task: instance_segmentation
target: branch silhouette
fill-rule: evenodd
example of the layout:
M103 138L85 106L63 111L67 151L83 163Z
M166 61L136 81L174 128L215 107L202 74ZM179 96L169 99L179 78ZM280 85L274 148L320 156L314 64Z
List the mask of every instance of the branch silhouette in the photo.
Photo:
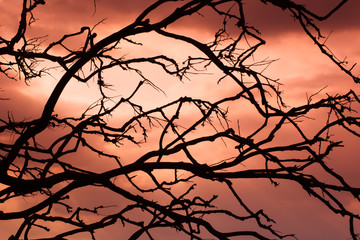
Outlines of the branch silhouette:
M331 211L349 219L349 236L358 240L359 214L346 206L344 196L351 195L353 200L360 202L360 187L349 183L345 177L328 166L326 160L330 153L343 146L334 131L339 128L356 137L360 137L360 118L356 111L360 101L355 91L351 90L345 94L329 95L314 101L315 96L308 97L307 104L289 107L282 97L279 82L267 76L255 66L268 66L272 61L255 61L254 55L266 42L255 27L247 24L247 13L242 0L190 0L186 1L164 0L154 1L137 16L133 22L107 36L96 33L96 28L83 27L77 32L65 33L60 39L46 45L42 38L27 38L28 26L35 23L35 9L46 8L47 1L23 0L18 29L11 38L0 37L0 71L3 77L22 80L28 83L34 79L41 79L54 71L53 64L62 70L62 74L43 107L41 115L32 120L15 120L10 114L0 119L0 161L0 199L1 203L0 220L5 221L15 219L21 221L15 233L9 233L11 239L65 239L87 233L88 239L96 239L96 231L120 223L132 230L129 239L138 239L144 236L150 239L157 239L157 229L168 229L180 232L184 238L195 239L215 238L222 239L242 238L269 239L297 238L295 233L284 234L278 231L272 216L248 205L235 186L238 179L264 179L277 186L284 181L292 182L314 197ZM218 72L215 81L220 82L225 79L234 83L233 92L214 100L183 96L153 107L138 102L138 96L149 86L162 93L146 70L148 66L183 81L214 70ZM333 54L325 44L320 42L321 32L317 25L318 21L325 21L348 1L342 1L322 17L303 6L290 1L259 0L290 13L324 55L357 83L360 79L353 74L354 66L349 68ZM95 79L100 98L77 116L63 116L54 110L70 81L88 84ZM151 34L182 43L195 49L193 55L183 58L164 53L137 57L120 54L118 50L124 46L139 47L142 43L135 37ZM217 16L221 26L211 42L204 42L192 36L177 32L172 26L181 20L198 15L206 18L211 14ZM74 194L85 189L103 190L119 199L119 206L107 206L93 202L94 206L77 206ZM128 95L112 96L108 91L116 80L106 74L113 69L132 73L137 82ZM241 108L245 103L258 118L259 124L244 133L240 132L240 124L232 117L233 106ZM225 147L233 156L203 160L203 151L196 150L199 146L211 151L207 144ZM224 216L234 222L242 224L255 223L257 228L223 230L213 219L218 216ZM310 134L302 121L311 117L313 112L327 114L327 121ZM221 193L211 191L216 184L230 194L240 210L227 208L217 201ZM90 155L99 157L99 167L106 161L111 161L114 167L103 171L80 163ZM14 200L36 198L35 203L24 206L19 210L6 210ZM136 146L139 156L132 155L122 158L118 152ZM81 49L75 48L67 42L83 36ZM294 137L286 142L278 141L280 135L289 130ZM196 185L208 184L212 197L200 191ZM153 17L165 7L170 11L159 19ZM261 165L248 169L245 164L261 160ZM111 117L121 113L125 116L118 121L111 121ZM51 62L51 67L39 67L41 61ZM192 109L192 120L188 121L187 109ZM240 109L238 114L249 115ZM64 227L56 230L57 223ZM143 183L138 179L146 179L147 183ZM109 150L109 145L118 150ZM319 169L315 174L313 168Z

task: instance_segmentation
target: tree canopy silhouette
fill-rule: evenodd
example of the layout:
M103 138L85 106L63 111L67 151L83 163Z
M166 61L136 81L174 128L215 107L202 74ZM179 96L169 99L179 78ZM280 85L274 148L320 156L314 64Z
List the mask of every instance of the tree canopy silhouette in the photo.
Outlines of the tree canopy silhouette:
M296 234L276 227L274 217L243 199L247 193L236 187L242 179L256 182L262 179L275 187L284 182L294 183L333 212L347 218L349 236L358 240L356 225L360 219L360 214L345 204L349 197L358 204L360 188L329 166L327 156L342 146L341 131L358 138L360 119L356 111L360 101L355 91L351 90L344 94L315 94L308 97L304 105L288 106L282 95L282 82L266 75L263 71L273 60L258 60L255 54L266 43L257 26L251 26L247 19L246 5L243 0L169 0L145 1L143 10L126 26L120 27L107 36L97 30L98 25L93 27L83 26L75 32L64 32L60 38L47 43L46 38L27 33L38 23L35 10L46 7L47 1L23 0L16 32L0 36L0 78L21 79L31 86L32 81L54 77L57 82L36 118L18 119L9 107L8 114L0 117L0 217L1 221L17 220L17 231L9 233L10 239L97 239L97 231L120 225L124 231L122 238L137 239L158 239L158 233L175 231L181 239L251 239L271 239L296 238ZM327 13L320 15L305 6L289 0L259 0L268 7L279 8L289 14L289 21L295 21L315 44L314 51L321 51L350 81L359 82L359 78L353 73L355 65L351 66L336 57L326 45L318 24L328 19L348 1L342 0ZM58 112L56 107L65 90L72 82L97 86L96 90L81 113L72 113L69 105L68 114ZM209 95L193 96L189 92L175 91L178 95L171 95L158 84L165 79L170 82L175 80L196 82L200 78L216 84ZM206 42L194 33L181 31L181 21L199 21L210 21L215 30L211 42ZM151 38L172 41L172 48L159 46L159 51L142 53L142 46ZM115 199L117 204L110 206L101 201L89 200L82 204L78 198L95 195ZM313 116L325 116L325 121L317 121L317 127L309 129ZM167 102L159 104L153 92L166 97ZM0 98L3 110L13 96ZM223 81L231 85L231 91L221 91ZM233 204L222 205L223 197L232 198ZM181 54L186 47L192 48L190 55ZM78 91L77 95L87 101L86 93ZM28 202L13 208L14 204L24 199ZM95 7L102 2L89 1ZM1 93L6 93L6 86Z

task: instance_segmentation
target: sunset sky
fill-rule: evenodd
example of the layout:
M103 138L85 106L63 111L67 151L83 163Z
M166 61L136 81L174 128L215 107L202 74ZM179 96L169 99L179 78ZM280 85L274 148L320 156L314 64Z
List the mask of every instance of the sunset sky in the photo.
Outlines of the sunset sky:
M269 60L276 60L264 70L264 74L274 79L280 79L284 101L290 107L307 103L307 97L322 90L315 98L319 98L328 94L345 93L352 89L358 93L359 86L326 57L305 34L289 13L271 5L266 5L259 0L246 0L244 5L249 25L255 26L261 33L261 37L267 41L256 53L254 61ZM261 208L277 222L275 229L285 233L294 233L300 239L308 240L317 239L343 240L350 239L347 226L348 220L332 213L316 199L311 197L299 186L283 181L277 189L267 180L249 180L233 181L235 187L250 207ZM131 23L151 1L137 0L126 1L104 0L52 0L34 10L34 17L38 20L29 28L28 36L44 37L44 46L59 39L64 35L78 31L84 26L94 27L98 23L95 29L99 40ZM227 80L217 83L217 71L210 68L210 75L192 75L191 80L185 79L182 82L150 67L144 66L144 72L156 86L163 91L158 91L150 86L145 86L134 99L139 103L149 108L169 102L182 96L187 96L207 99L212 102L235 91L233 83ZM33 79L29 84L21 80L15 81L0 75L0 98L10 99L5 101L0 101L0 117L6 119L9 111L16 121L40 118L45 103L63 72L54 68L51 73L40 79ZM360 61L360 20L359 16L360 0L350 0L341 9L325 22L319 23L327 45L336 56L349 62L349 66ZM124 43L124 48L119 49L119 54L127 57L136 56L150 56L154 54L165 54L184 59L193 54L198 54L193 47L153 34L145 36L137 36L133 39L144 44L140 47ZM58 115L79 117L88 107L100 97L95 80L85 84L73 80L66 88L55 109ZM330 154L328 161L330 166L336 169L349 182L359 187L360 178L358 174L360 168L359 149L360 140L340 131L338 139L344 140L345 147ZM176 32L189 34L206 43L211 41L218 23L217 19L203 20L201 16L196 16L190 20L184 19L170 28ZM22 1L18 0L0 0L0 35L9 38L17 29ZM108 94L115 96L129 96L140 80L136 74L114 70L104 76L113 85ZM100 190L88 189L74 192L74 202L86 205L96 204L111 205L122 204L117 197ZM142 147L127 144L119 150L109 144L103 147L109 151L116 152L123 159L135 159L151 148L151 143ZM235 118L238 114L244 133L251 130L257 122L256 115L241 106L231 106L231 116ZM310 10L321 15L333 8L340 0L297 0L293 2L306 5ZM211 158L224 159L233 156L233 148L223 146L214 148L211 152L203 149L202 159L209 162ZM113 163L99 163L98 159L84 160L91 156L84 152L78 165L87 164L87 168L102 172L117 166ZM96 232L99 239L127 239L129 232L119 231L114 227ZM0 238L5 239L17 229L17 221L5 221L0 224ZM227 197L231 193L221 190L221 183L216 183L210 189L219 189L223 205L236 209L236 204ZM315 115L316 119L308 119L304 130L311 132L327 117ZM0 204L0 210L18 209L34 200L25 199L8 205ZM189 106L182 121L185 126L196 117ZM126 118L130 110L125 108L122 113L114 116L108 121L120 121ZM360 203L349 199L346 206L360 213ZM154 21L166 14L168 9L164 9L153 15ZM209 186L199 181L198 187L203 185L201 192L206 195ZM293 137L290 132L278 141L287 141ZM84 40L80 38L68 44L75 46ZM165 233L159 232L159 239L166 239ZM355 75L360 74L360 67L354 67ZM4 141L12 136L1 136L0 140ZM147 184L146 179L139 179L140 184ZM226 220L218 219L220 225ZM62 53L62 49L55 49L58 53ZM252 167L251 163L245 167Z

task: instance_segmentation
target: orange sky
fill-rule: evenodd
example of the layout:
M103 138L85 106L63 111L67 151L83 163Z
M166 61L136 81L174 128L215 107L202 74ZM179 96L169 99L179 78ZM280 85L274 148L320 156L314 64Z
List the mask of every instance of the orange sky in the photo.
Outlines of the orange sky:
M255 54L258 61L266 58L278 59L264 71L266 75L281 81L285 101L288 105L293 106L306 103L307 97L326 87L317 97L323 96L327 93L344 93L351 89L357 90L358 86L325 56L321 54L318 48L307 38L288 12L279 10L271 5L267 6L260 2L247 0L245 5L248 13L248 21L262 32L262 36L268 43ZM299 239L349 239L347 220L332 213L315 199L310 198L300 187L283 181L277 189L266 180L249 180L235 181L239 193L251 207L262 208L278 222L276 228L285 233L295 233ZM96 0L96 12L92 0L51 0L34 11L37 22L31 26L29 34L33 36L48 36L45 45L65 34L77 31L84 25L91 27L106 17L105 21L97 26L98 38L104 37L131 22L150 1L136 0L126 1ZM234 92L234 85L225 79L219 85L216 83L218 71L211 69L213 75L194 75L191 81L185 79L181 82L149 66L145 66L144 71L164 93L160 92L149 86L143 88L135 100L149 108L165 103L182 96L200 97L211 100L215 100ZM7 101L0 101L0 117L5 118L10 110L16 120L39 118L47 98L63 72L54 70L51 75L40 79L35 79L27 85L22 81L13 81L0 74L0 98L11 98ZM360 20L358 13L360 1L351 0L327 21L321 24L324 35L330 35L327 44L339 59L347 58L350 65L360 60L359 40L360 36ZM62 116L80 116L89 105L100 97L94 80L86 84L73 81L67 86L56 108L56 112ZM191 54L197 54L194 48L178 42L167 40L154 34L133 38L144 43L142 48L125 45L119 52L129 57L158 54L167 54L179 58L185 58ZM359 186L358 170L360 166L358 150L359 139L354 140L340 131L339 138L344 138L346 147L329 155L329 164L344 175L346 180ZM211 39L217 23L216 19L204 20L199 16L197 21L184 20L173 27L176 31L185 32L205 42ZM17 26L21 1L13 0L10 5L8 0L0 0L0 36L12 35ZM113 90L108 92L113 96L128 96L138 83L139 77L134 74L111 70L106 76L113 85ZM113 194L97 189L75 191L73 200L75 204L92 205L90 204L117 205L120 200ZM205 151L200 158L204 161L224 159L233 155L233 150L218 141L193 151ZM131 162L152 147L151 143L140 148L126 143L120 150L110 145L105 145L104 149L114 152L127 161ZM247 107L231 106L233 118L239 117L244 133L253 129L259 120L249 111L246 115ZM112 162L99 163L99 159L84 152L77 164L101 172L117 166ZM305 4L315 12L324 13L336 4L339 0L295 1ZM128 231L119 231L115 226L109 229L96 232L99 239L127 239ZM0 238L8 237L11 230L17 227L13 221L0 223ZM33 200L25 200L6 205L0 205L0 210L19 209ZM194 109L188 108L181 120L184 126L189 125L194 119ZM230 201L229 192L220 190L222 195L222 204L227 207L236 209L236 204ZM108 120L113 122L125 120L130 109L125 109ZM306 130L310 132L326 117L319 115L319 120L308 120ZM346 205L360 212L359 203L349 200ZM278 138L279 142L294 138L289 131ZM208 186L200 181L200 193L208 194ZM159 232L159 239L167 239L169 233ZM165 14L167 9L152 16L156 19ZM146 179L139 179L139 184L148 185ZM4 141L12 136L0 136L0 141ZM217 183L212 189L221 189L221 184ZM244 166L250 168L256 166L255 162ZM217 219L220 224L227 220ZM226 227L237 228L229 223ZM212 149L211 153L203 149ZM70 44L77 45L76 40ZM358 67L354 72L360 72Z

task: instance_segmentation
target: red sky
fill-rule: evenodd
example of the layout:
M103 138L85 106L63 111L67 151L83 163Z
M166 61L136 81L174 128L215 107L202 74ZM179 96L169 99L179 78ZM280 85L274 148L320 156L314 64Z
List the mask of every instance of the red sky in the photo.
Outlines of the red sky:
M259 1L248 0L245 5L249 24L258 28L267 42L254 56L260 60L266 58L279 59L263 72L274 78L280 78L286 103L291 106L306 103L308 96L317 92L326 86L320 95L328 93L344 93L351 89L358 89L351 79L325 57L304 33L288 12L280 10L270 5L265 5ZM303 190L291 183L282 182L278 188L274 188L268 181L245 180L236 182L236 187L246 202L252 207L261 207L278 222L276 228L286 233L296 233L299 239L328 239L332 240L349 239L347 220L335 215L313 198L309 198ZM31 26L30 34L34 36L47 36L46 44L68 33L77 31L84 25L91 27L106 17L105 21L97 26L98 39L105 36L131 22L150 1L137 0L125 1L101 0L53 0L33 11L38 21ZM11 99L0 103L0 115L5 117L10 110L16 120L39 117L46 100L62 73L54 71L52 75L41 79L36 79L27 85L22 81L10 80L1 75L0 80L0 97ZM208 76L196 76L190 81L181 82L162 74L146 68L154 83L164 91L166 95L156 91L150 87L145 88L137 100L152 107L183 95L201 97L214 100L234 90L232 83L224 81L220 84L221 88L216 83L215 76L211 82ZM360 36L360 20L359 16L360 0L350 0L347 4L337 12L327 21L321 24L325 36L329 36L327 43L336 56L342 59L346 57L350 65L360 60L359 40ZM73 82L66 89L55 111L62 115L80 115L88 105L99 97L94 82L87 84ZM127 56L137 56L155 53L165 53L179 57L194 53L194 48L167 40L155 35L137 38L145 44L142 48L129 47L122 49ZM357 184L359 164L358 142L341 133L345 140L346 147L330 155L329 162L341 172L349 182ZM17 26L21 1L13 0L10 5L8 0L0 0L0 36L10 35ZM197 21L183 21L173 26L177 31L186 32L205 41L213 36L214 25L216 21L203 21L201 17ZM111 205L118 204L117 198L105 192L101 194L87 190L74 193L76 201L88 204L95 202ZM118 77L119 81L113 82L115 91L111 94L125 96L136 86L137 81L127 81L137 76L125 73L111 72L108 78ZM304 4L319 14L325 13L340 0L295 1ZM142 148L123 148L119 155L123 158L134 159L147 150L146 146ZM233 153L227 147L218 147L212 153L204 153L203 160L211 159L214 155L225 158ZM111 231L99 231L97 236L101 239L116 239L124 233L124 240L127 233L117 232L114 226ZM13 222L3 222L0 227L0 238L8 237L10 229L15 229ZM250 113L241 119L245 131L251 128L257 118ZM95 168L99 171L114 167L113 163L98 165L97 159L87 163L89 168ZM226 201L228 192L223 192L224 205L236 207L235 203ZM12 206L0 206L7 209L22 207L23 202L14 202ZM360 211L360 204L349 200L347 204ZM192 119L192 109L188 109L188 119L184 120L184 124ZM166 13L167 8L153 16L155 19ZM315 120L308 125L314 127L320 123ZM109 150L118 151L111 146L105 146ZM112 119L122 119L120 114ZM293 136L283 136L283 141ZM202 192L208 192L205 184ZM218 183L213 189L222 187ZM167 238L160 233L161 239ZM355 68L355 72L360 72L359 68ZM224 220L218 218L219 224Z

